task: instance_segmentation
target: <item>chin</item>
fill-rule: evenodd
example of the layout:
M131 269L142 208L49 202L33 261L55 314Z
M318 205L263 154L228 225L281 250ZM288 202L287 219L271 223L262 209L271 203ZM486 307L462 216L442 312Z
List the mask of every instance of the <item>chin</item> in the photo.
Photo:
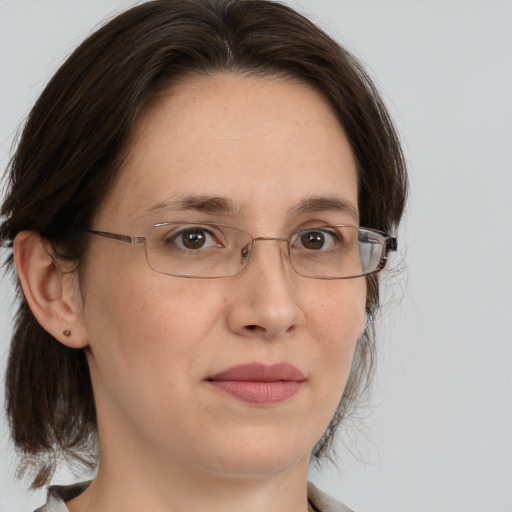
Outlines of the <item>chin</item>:
M290 442L290 438L286 440L282 439L255 438L250 439L239 439L223 449L219 446L217 450L210 450L205 461L206 465L210 467L212 473L235 477L262 477L282 474L299 464L303 464L307 467L313 445L302 442Z

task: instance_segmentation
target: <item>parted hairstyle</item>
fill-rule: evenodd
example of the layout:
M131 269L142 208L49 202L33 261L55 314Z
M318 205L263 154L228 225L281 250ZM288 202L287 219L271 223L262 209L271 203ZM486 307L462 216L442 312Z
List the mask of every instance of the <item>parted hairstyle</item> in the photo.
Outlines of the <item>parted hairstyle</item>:
M87 256L87 236L83 233L117 176L139 117L158 96L191 74L208 75L220 72L259 77L278 77L296 79L313 87L328 100L350 143L358 168L358 199L361 225L387 232L395 231L403 212L407 188L406 169L397 134L384 105L368 75L354 57L310 21L287 6L267 0L157 0L143 3L113 18L85 40L56 72L33 107L7 170L7 191L1 212L0 243L12 248L14 238L22 230L33 230L49 241L59 257L75 262L78 274ZM24 297L18 281L18 302L6 376L6 410L14 443L21 455L21 468L34 470L33 488L48 482L60 458L95 465L97 424L91 381L84 351L63 346L38 324ZM368 327L357 343L351 373L337 412L312 453L316 460L331 453L334 435L340 422L348 416L371 381L374 356L374 318L379 305L379 283L376 274L366 278ZM5 265L14 268L11 250Z

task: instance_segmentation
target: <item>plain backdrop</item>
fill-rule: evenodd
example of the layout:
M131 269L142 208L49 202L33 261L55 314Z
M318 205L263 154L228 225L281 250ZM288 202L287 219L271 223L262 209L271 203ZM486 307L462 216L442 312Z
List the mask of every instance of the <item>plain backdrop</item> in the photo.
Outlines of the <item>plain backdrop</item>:
M354 426L346 437L339 470L312 471L311 478L321 487L359 512L482 512L512 512L512 234L512 1L506 0L299 0L288 2L311 17L363 61L380 88L400 131L411 171L411 193L405 227L400 234L400 260L408 268L398 282L391 283L380 329L378 373L371 406L366 409L365 428ZM135 3L127 0L0 0L0 164L5 169L16 131L48 79L73 48L106 17ZM15 480L13 455L4 421L0 425L0 512L28 512L45 501L42 493L27 493L27 482ZM0 280L0 373L4 373L12 312L12 285L9 278ZM72 482L73 476L63 470L54 480Z

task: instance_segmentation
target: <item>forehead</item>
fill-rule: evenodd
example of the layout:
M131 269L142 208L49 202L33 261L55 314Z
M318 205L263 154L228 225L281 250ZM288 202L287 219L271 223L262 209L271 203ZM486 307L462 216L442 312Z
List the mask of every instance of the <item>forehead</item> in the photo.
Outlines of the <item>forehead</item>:
M183 204L183 199L188 197L225 198L234 205L237 215L260 216L264 213L279 215L297 210L296 205L312 198L340 199L357 210L357 171L351 149L342 129L329 104L317 91L297 81L274 78L257 78L245 76L218 74L211 76L192 77L176 86L156 100L140 119L118 179L101 208L98 216L115 214L118 223L137 223L148 216L155 220L173 220L155 216L169 204Z

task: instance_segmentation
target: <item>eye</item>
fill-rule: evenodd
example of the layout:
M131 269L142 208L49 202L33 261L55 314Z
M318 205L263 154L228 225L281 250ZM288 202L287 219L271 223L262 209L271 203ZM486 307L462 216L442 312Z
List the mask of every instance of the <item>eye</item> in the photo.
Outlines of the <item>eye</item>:
M191 227L189 228L183 229L176 233L174 233L167 239L167 243L172 243L182 249L189 250L197 250L215 247L222 247L218 240L211 231L200 227Z
M337 244L339 237L333 232L325 230L320 230L316 229L314 230L304 231L296 234L293 240L292 246L315 251L326 250L333 248Z

